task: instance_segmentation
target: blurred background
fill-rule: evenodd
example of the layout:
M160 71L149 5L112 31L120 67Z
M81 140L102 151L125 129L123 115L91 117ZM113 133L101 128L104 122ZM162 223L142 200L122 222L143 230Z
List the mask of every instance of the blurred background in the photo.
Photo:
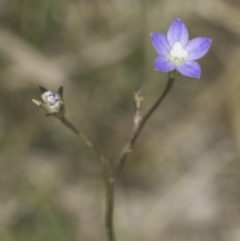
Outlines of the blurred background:
M102 168L95 155L54 117L45 118L45 113L31 102L31 98L40 99L39 84L55 92L63 84L67 117L71 120L95 142L97 146L109 159L114 160L131 132L133 123L133 93L142 88L144 99L143 113L147 111L166 85L166 74L154 71L154 60L156 56L149 37L150 32L166 32L172 21L177 17L181 18L189 28L190 37L207 36L214 40L208 55L200 60L202 75L200 81L180 76L166 99L145 127L125 167L124 172L116 186L115 223L117 240L132 241L240 241L240 76L240 4L238 0L66 0L0 0L0 194L0 241L88 241L105 240L104 220L104 186Z

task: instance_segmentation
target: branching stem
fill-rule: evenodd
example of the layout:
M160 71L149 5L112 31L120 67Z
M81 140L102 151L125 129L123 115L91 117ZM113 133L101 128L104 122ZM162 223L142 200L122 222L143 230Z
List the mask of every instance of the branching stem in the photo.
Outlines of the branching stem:
M125 145L117 158L115 162L114 169L116 179L121 173L125 163L125 161L130 152L132 152L132 148L142 130L148 120L152 115L158 107L160 105L171 89L174 83L175 79L175 77L169 76L169 78L166 86L164 90L160 96L157 100L145 115L138 126L138 128L134 129L130 138Z
M94 151L101 162L105 168L106 174L106 200L105 223L108 241L115 241L114 227L113 223L114 211L114 197L115 183L118 178L122 172L126 159L132 150L133 146L146 123L165 98L171 89L174 83L176 76L176 72L172 72L169 76L167 84L164 90L160 96L157 100L145 115L141 119L141 99L138 99L138 104L134 121L134 126L132 134L119 154L112 166L110 162L99 152L95 146L86 135L82 132L65 117L64 113L60 113L54 116L57 118L68 128L76 134L88 147ZM43 108L44 108L39 101L33 100L35 104ZM141 97L140 93L136 93L140 96Z
M123 169L125 162L125 161L129 154L132 150L133 146L142 130L146 123L165 98L171 89L173 85L175 80L175 76L173 76L169 75L169 78L166 86L164 90L160 96L157 100L145 115L135 129L133 127L133 131L131 136L123 148L119 155L115 161L112 174L107 181L106 204L106 211L105 222L107 233L107 235L108 241L113 241L115 240L114 231L113 221L114 213L114 194L115 182L119 177Z

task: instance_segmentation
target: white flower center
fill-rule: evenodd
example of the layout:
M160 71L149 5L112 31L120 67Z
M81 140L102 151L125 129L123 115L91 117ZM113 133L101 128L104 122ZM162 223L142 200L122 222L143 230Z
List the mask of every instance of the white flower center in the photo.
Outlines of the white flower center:
M170 53L168 57L173 63L178 64L182 64L186 59L188 54L186 50L185 51L181 44L182 43L176 42L173 46L170 51Z

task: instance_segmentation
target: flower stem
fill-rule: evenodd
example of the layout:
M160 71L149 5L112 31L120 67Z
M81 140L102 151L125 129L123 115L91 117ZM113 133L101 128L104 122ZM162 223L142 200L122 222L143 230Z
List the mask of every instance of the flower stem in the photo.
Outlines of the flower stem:
M171 89L174 83L176 77L175 76L170 74L168 80L167 84L164 90L160 96L157 100L145 115L138 126L138 128L134 129L130 138L125 145L119 155L115 161L114 168L115 177L117 178L121 173L125 163L125 161L127 157L132 150L132 148L143 128L148 120L152 115L158 107L160 105Z
M114 241L115 239L114 228L113 224L114 208L114 197L115 183L115 179L110 177L107 181L106 186L106 207L105 220L105 224L107 236L107 240L110 241Z
M107 188L106 193L106 205L105 222L107 234L107 240L109 241L113 241L115 240L113 220L114 214L114 196L115 182L119 177L121 173L125 163L125 161L140 133L146 123L151 116L162 102L167 95L171 89L174 83L176 76L172 75L169 75L168 81L166 86L164 90L160 96L157 100L145 115L142 119L137 127L133 129L133 131L132 135L123 148L116 160L113 168L113 172L109 177L109 179L107 179L106 188Z
M89 138L74 125L64 116L66 115L59 115L61 116L56 116L61 122L78 136L86 145L87 146L95 152L98 158L104 166L105 167L108 174L108 177L110 172L111 174L111 167L109 162L105 157L105 156L98 152L97 148L95 146Z
M110 241L114 241L114 234L113 221L114 201L114 190L115 180L112 176L112 167L111 167L109 162L103 155L98 152L94 145L86 135L82 132L65 117L65 115L59 115L61 116L56 116L61 122L78 136L86 145L96 153L100 161L101 161L105 168L106 172L105 180L106 192L106 207L105 220L105 224L107 235L108 240Z
M106 195L106 207L105 220L105 224L107 236L108 241L113 241L115 240L114 235L113 218L114 204L114 192L115 180L112 176L112 167L111 167L109 162L103 155L98 152L94 145L86 135L82 132L65 117L65 115L59 115L61 116L56 116L63 124L77 135L86 145L87 146L95 152L107 171L105 179Z
M105 224L107 236L107 241L115 241L114 227L113 223L114 211L114 198L115 182L120 175L123 169L126 159L131 151L133 146L146 123L167 95L171 89L174 83L176 77L174 74L170 74L168 80L167 84L164 90L160 96L157 100L137 125L134 126L132 134L115 161L113 168L107 159L101 154L97 150L93 144L85 134L78 130L64 115L56 116L63 124L71 130L90 148L95 152L102 163L105 167L107 171L106 180L106 203L105 220Z

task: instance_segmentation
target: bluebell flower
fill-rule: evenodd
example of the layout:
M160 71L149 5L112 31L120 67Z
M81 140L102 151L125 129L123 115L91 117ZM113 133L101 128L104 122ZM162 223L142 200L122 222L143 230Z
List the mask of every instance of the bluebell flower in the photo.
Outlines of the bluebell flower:
M152 33L150 34L153 46L159 56L155 60L155 70L163 72L170 72L176 70L183 75L190 77L196 78L200 78L201 72L201 68L199 64L194 60L197 60L204 56L208 51L211 45L212 39L204 37L199 37L189 40L189 35L188 30L185 24L178 18L173 21L168 30L166 35L159 33Z

